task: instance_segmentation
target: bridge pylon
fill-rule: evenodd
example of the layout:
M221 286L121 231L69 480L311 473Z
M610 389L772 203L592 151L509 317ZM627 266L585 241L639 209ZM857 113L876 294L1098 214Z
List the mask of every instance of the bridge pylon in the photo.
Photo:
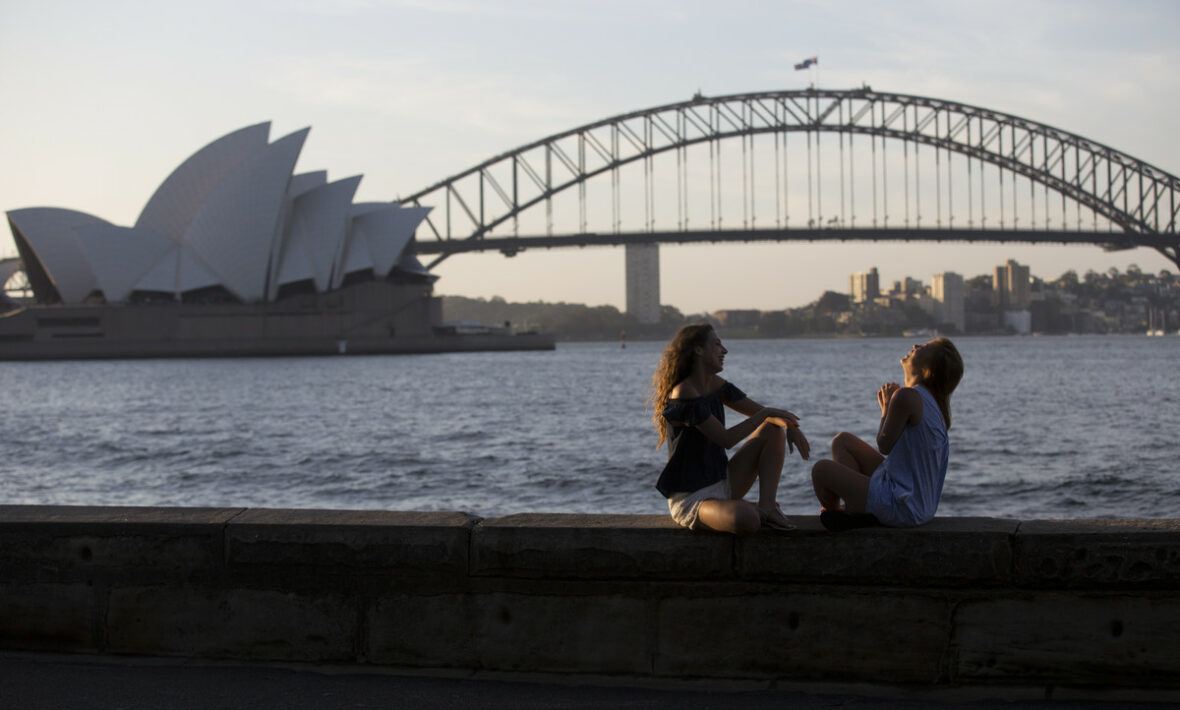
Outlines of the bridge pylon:
M638 243L625 245L626 313L634 317L641 324L654 324L660 322L659 246L655 243Z

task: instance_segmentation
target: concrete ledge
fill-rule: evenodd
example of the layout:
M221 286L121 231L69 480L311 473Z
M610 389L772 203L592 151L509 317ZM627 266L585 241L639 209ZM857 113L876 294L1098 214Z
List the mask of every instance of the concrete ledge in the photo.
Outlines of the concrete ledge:
M466 576L468 569L468 551L471 530L480 520L464 513L431 513L411 512L254 509L242 512L226 527L226 564L233 568L248 569L257 567L284 569L343 567L361 570L386 568L395 563L399 574Z
M1040 520L1023 523L1013 544L1017 555L1014 574L1022 584L1077 587L1150 587L1175 588L1180 581L1180 519L1160 520Z
M481 521L472 534L472 575L481 576L544 579L704 579L731 578L735 575L734 541L730 535L688 535L667 516L543 514L520 514Z
M197 508L101 508L54 506L0 506L0 645L2 649L364 664L515 672L576 673L646 677L907 683L932 687L1037 685L1180 689L1180 522L1171 520L1022 521L981 518L944 518L916 530L864 529L836 535L822 531L815 517L796 517L801 529L787 533L765 532L743 538L682 530L662 516L524 514L483 520L463 513Z

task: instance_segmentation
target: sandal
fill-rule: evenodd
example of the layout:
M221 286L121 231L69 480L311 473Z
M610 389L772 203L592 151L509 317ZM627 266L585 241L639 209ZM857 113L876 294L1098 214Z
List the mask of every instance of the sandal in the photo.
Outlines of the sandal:
M762 518L762 523L764 527L768 527L775 530L786 531L794 530L797 526L792 523L789 518L782 513L780 506L776 503L773 508L758 508Z

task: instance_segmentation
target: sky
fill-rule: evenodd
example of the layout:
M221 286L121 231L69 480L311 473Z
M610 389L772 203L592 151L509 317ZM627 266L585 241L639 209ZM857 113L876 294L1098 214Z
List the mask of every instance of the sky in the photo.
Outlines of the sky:
M1029 118L1103 143L1173 174L1180 173L1180 143L1174 125L1180 110L1180 4L1171 0L816 1L504 0L211 0L198 3L66 0L0 0L0 210L49 205L79 210L130 226L157 186L186 158L213 140L243 126L270 120L272 140L309 125L312 129L296 170L327 169L331 179L363 173L357 201L394 200L526 143L607 117L705 95L804 88L813 79L822 89L859 87L947 99ZM661 301L689 314L736 308L777 309L805 305L826 290L848 291L848 274L877 266L883 283L945 271L977 276L1012 257L1048 280L1070 270L1176 269L1150 248L1111 253L1092 247L882 243L662 246ZM509 259L498 253L453 256L437 266L436 294L624 306L624 250L616 248L531 250ZM817 73L793 71L795 62L818 56ZM16 255L7 231L0 238L0 256Z

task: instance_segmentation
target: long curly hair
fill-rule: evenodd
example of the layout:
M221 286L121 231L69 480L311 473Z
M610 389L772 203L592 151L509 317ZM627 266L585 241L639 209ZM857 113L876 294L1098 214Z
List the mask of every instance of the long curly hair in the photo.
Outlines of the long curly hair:
M667 423L662 414L674 387L688 377L691 372L695 356L694 347L704 347L713 331L712 325L705 323L697 323L684 326L675 335L664 350L652 379L652 390L649 400L649 405L653 410L652 419L658 434L657 450L666 440L668 432Z
M934 397L940 408L947 430L951 427L950 397L964 375L964 367L962 357L952 341L944 337L940 337L932 341L937 348L937 353L931 355L928 364L922 368L920 375L920 383L924 385Z

